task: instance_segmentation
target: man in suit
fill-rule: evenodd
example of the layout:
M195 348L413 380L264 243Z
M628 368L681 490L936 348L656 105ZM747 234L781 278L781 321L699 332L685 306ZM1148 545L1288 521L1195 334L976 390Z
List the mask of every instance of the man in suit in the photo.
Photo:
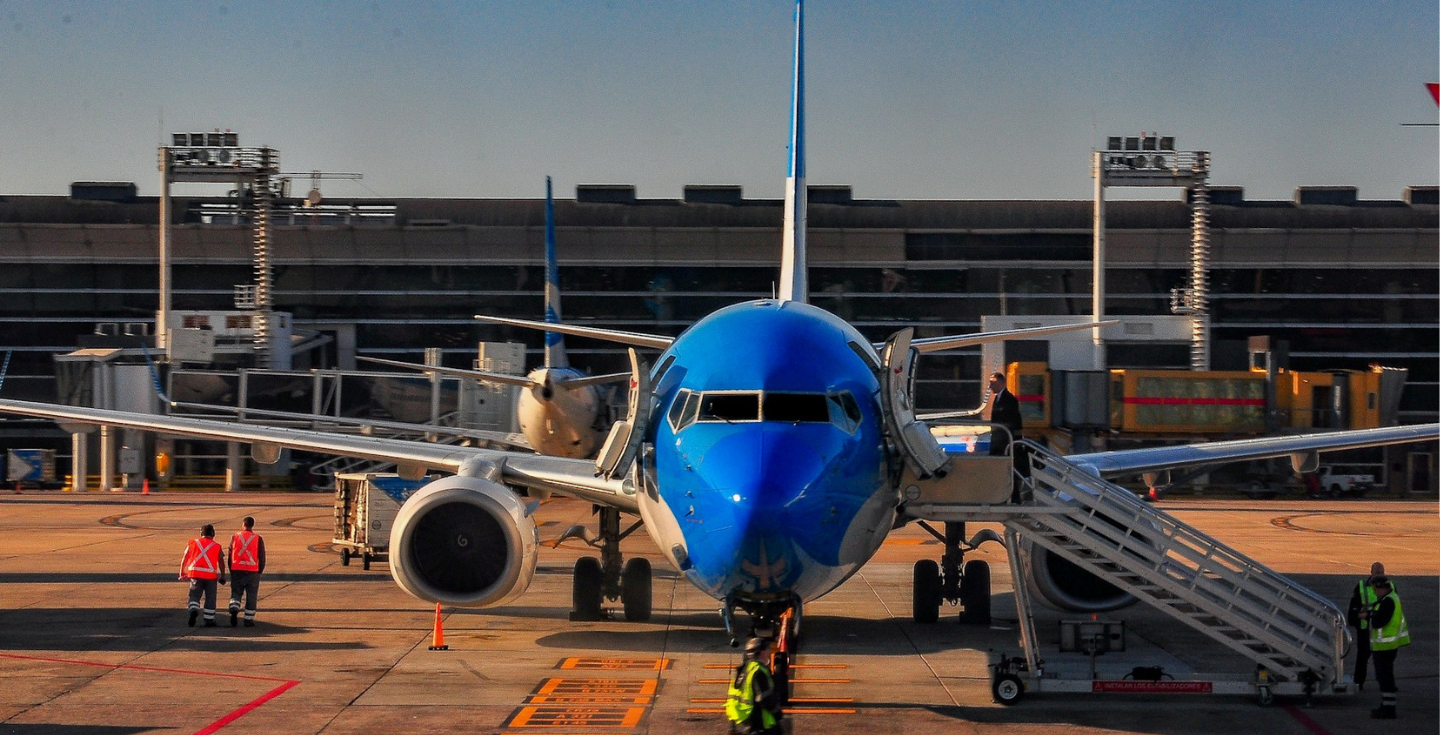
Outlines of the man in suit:
M987 413L989 422L1003 426L1007 431L996 431L992 433L990 451L991 455L1003 455L1007 453L1013 441L1021 439L1023 423L1018 398L1007 389L1005 373L995 372L990 376L988 385L991 395ZM1016 446L1014 454L1015 474L1012 502L1019 502L1020 498L1019 490L1022 477L1028 476L1028 464L1022 447Z

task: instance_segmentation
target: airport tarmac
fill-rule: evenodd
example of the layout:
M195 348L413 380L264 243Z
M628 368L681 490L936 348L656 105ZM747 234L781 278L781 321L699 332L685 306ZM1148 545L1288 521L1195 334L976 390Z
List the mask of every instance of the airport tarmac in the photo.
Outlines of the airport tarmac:
M490 610L444 609L445 651L428 651L435 609L406 595L391 582L386 565L343 567L331 546L332 510L329 496L310 494L82 494L40 492L0 496L0 733L114 735L133 733L545 733L552 735L725 732L722 698L738 652L728 646L714 602L691 587L654 554L643 532L626 539L625 553L648 555L656 565L652 622L569 623L571 565L587 548L578 540L542 550L535 582L516 605ZM1362 694L1259 706L1252 698L1196 695L1034 695L1009 708L991 699L987 663L999 654L1018 654L1015 610L1004 549L989 543L976 555L992 563L995 622L989 627L959 625L948 607L940 624L921 626L910 622L911 564L940 554L940 545L914 526L894 533L874 560L836 592L807 606L790 719L794 733L1263 733L1278 735L1437 733L1437 505L1431 502L1180 499L1160 503L1184 520L1344 605L1354 583L1378 559L1396 576L1415 643L1399 654L1400 720L1384 723L1367 717L1379 696L1373 681ZM184 585L175 579L184 545L208 521L227 539L245 515L255 515L269 555L256 628L230 628L223 609L228 588L221 588L221 628L187 628ZM1097 658L1100 676L1118 678L1136 665L1160 665L1176 675L1199 672L1247 676L1253 665L1153 610L1134 607L1105 616L1126 623L1128 651ZM553 539L570 524L592 522L588 505L557 499L539 510L542 539ZM1062 614L1042 609L1037 613L1038 634L1053 646ZM1050 666L1086 671L1085 656L1042 651Z

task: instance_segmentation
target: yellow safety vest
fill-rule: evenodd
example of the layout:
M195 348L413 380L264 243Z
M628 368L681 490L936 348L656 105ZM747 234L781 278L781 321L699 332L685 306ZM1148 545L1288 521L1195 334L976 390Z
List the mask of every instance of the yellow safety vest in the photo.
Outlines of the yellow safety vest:
M773 689L773 680L767 667L757 661L748 661L732 680L727 694L726 713L730 722L738 726L749 721L756 707L754 681L756 675L763 675ZM776 725L775 715L767 709L761 709L762 729L770 729Z
M1398 596L1392 591L1386 598L1394 600L1394 614L1386 625L1381 628L1370 628L1370 634L1371 650L1376 651L1395 650L1411 643L1407 625Z
M1378 602L1374 589L1369 583L1369 579L1365 578L1359 582L1358 587L1360 602L1363 609L1372 609L1374 605ZM1362 617L1359 621L1358 628L1363 631L1369 628L1368 619Z

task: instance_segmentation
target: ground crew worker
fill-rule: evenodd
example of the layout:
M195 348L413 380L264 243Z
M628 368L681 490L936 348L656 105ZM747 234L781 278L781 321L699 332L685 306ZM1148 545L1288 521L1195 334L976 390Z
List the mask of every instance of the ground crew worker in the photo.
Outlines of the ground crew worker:
M265 548L263 538L253 532L254 518L248 516L243 519L243 529L232 537L230 544L229 566L232 578L229 608L231 627L236 627L241 605L242 592L244 597L244 623L246 627L253 627L257 606L258 589L261 575L265 568Z
M204 627L216 627L215 614L217 583L224 584L226 580L224 565L224 553L219 543L214 540L214 526L206 523L202 528L200 537L189 541L182 559L180 579L189 581L188 626L194 627L201 612L200 599L204 595Z
M1381 576L1371 580L1379 601L1370 609L1368 617L1371 650L1373 654L1376 677L1381 690L1381 706L1371 711L1372 719L1395 719L1398 688L1395 681L1394 666L1399 648L1409 644L1410 639L1400 600L1387 577Z
M1372 564L1370 576L1358 582L1350 600L1347 610L1347 624L1356 630L1355 640L1357 652L1353 678L1358 690L1363 690L1367 675L1367 670L1371 654L1369 634L1368 612L1378 601L1374 588L1374 580L1385 575L1384 565L1377 561Z
M774 679L770 669L770 640L762 637L753 637L747 643L742 663L737 667L727 694L726 711L732 734L765 735L781 733L779 699Z
M1018 398L1007 390L1006 377L1003 372L995 372L989 378L988 387L991 393L991 399L984 413L987 420L1005 427L1006 432L994 431L991 435L990 456L1004 456L1014 443L1022 438L1023 420ZM1014 470L1012 477L1012 503L1020 503L1022 478L1029 476L1028 459L1023 446L1015 445L1012 454Z

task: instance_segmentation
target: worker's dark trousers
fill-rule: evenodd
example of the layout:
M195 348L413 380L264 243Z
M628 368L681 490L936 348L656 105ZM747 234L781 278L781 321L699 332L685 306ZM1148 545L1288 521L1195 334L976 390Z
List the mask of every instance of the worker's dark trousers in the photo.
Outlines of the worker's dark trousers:
M191 578L190 582L188 607L191 611L200 609L200 601L203 593L204 600L203 617L205 621L214 621L215 617L217 590L217 579L197 579Z
M1357 651L1354 669L1353 679L1357 687L1364 684L1367 679L1367 670L1371 654L1369 635L1369 629L1356 629L1356 647Z
M231 597L229 605L229 609L233 612L240 610L242 594L244 598L244 616L246 620L254 620L257 608L258 589L261 575L257 572L238 570L232 570L231 589Z
M1373 655L1376 678L1380 686L1382 706L1393 708L1396 704L1398 690L1394 674L1394 666L1397 655L1399 649L1374 651Z

